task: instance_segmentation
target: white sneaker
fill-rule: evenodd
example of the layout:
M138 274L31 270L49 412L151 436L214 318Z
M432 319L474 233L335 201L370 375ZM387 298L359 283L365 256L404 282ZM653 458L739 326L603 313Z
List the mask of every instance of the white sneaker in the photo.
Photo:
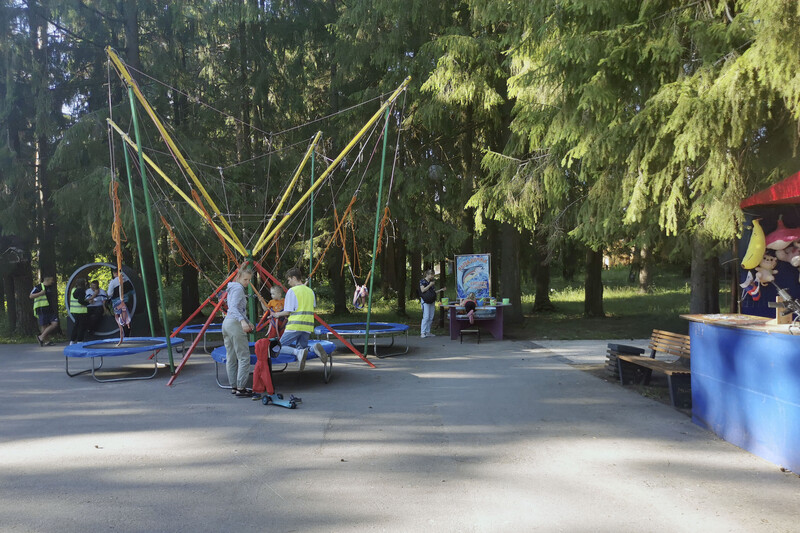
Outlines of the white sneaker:
M302 350L301 354L297 357L299 365L299 370L302 371L304 370L308 352L308 348L306 348Z
M327 353L323 347L320 343L315 343L312 348L317 355L318 355L320 359L323 364L326 364L328 358Z
M435 337L436 335L432 333L429 333L425 336L430 337Z
M420 336L420 338L426 338L426 334L422 333Z

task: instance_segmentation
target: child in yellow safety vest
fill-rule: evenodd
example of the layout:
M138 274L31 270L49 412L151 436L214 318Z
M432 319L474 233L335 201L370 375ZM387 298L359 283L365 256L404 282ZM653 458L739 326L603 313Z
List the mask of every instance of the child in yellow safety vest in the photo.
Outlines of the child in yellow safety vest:
M291 268L286 274L287 282L290 288L287 292L284 301L283 312L271 312L270 316L275 318L288 317L286 328L280 339L280 353L293 354L297 359L300 371L304 369L308 353L308 342L314 327L314 309L316 305L315 295L312 289L306 286L302 281L303 275L299 268ZM327 354L321 345L317 343L312 347L324 365L327 361Z

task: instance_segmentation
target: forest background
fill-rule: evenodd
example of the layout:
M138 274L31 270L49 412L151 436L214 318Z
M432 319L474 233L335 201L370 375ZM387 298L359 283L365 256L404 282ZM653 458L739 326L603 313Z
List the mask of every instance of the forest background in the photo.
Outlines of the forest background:
M57 274L62 281L79 265L113 257L112 212L108 191L112 174L126 183L121 142L110 143L106 117L128 126L131 119L125 88L107 62L106 45L118 51L154 107L239 228L252 232L248 213L263 218L267 200L277 198L316 130L325 131L318 165L342 149L386 95L410 75L413 79L395 109L389 138L392 184L389 198L377 199L379 168L355 157L343 162L339 173L362 172L358 187L321 188L314 223L316 254L330 241L336 220L358 190L359 203L348 223L351 241L334 240L316 277L337 315L346 313L353 280L346 266L362 265L356 278L367 276L376 206L388 201L390 216L375 275L382 296L402 316L424 268L438 266L447 285L447 259L458 253L491 252L495 293L512 298L511 323L532 312L551 309L551 269L567 280L584 275L583 316L603 317L603 255L632 257L644 293L668 263L690 273L690 311L713 312L719 310L720 257L736 258L735 242L742 231L740 199L798 170L797 152L800 129L800 4L793 0L714 1L624 0L460 0L297 0L293 1L3 0L0 6L0 293L12 332L27 336L37 331L28 295L38 275ZM156 222L157 254L169 286L180 287L182 316L193 310L229 267L216 235L174 195L162 190L154 200L174 228ZM309 230L298 227L264 264L276 273L307 260ZM172 161L150 123L144 151L167 168ZM139 210L122 209L122 223L130 236L133 216L146 228L141 186L133 187ZM126 265L139 264L135 241L131 237L122 251ZM179 254L175 240L192 242L194 265ZM142 232L144 265L154 264L147 231ZM523 302L522 286L533 286L534 302ZM119 188L123 207L128 205L127 187Z

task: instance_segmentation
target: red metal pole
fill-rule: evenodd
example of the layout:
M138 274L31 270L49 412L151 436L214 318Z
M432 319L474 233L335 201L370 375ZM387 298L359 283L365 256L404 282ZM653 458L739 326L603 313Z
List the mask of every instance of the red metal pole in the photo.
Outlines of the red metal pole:
M216 305L213 312L209 316L190 347L177 367L176 367L175 372L171 377L167 385L171 386L178 375L188 360L197 345L224 302L226 298L224 295Z
M315 313L314 315L315 319L329 331L349 349L356 355L359 357L372 368L376 366L370 361L348 341L337 332L335 331ZM263 274L273 281L277 285L281 287L285 291L287 290L283 284L265 269L259 263L254 261L255 267Z
M236 275L239 269L235 269L223 283L200 305L197 310L192 313L189 318L176 329L169 337L176 337L184 327L199 314L202 310L211 300L215 296L225 287L227 283L233 279Z

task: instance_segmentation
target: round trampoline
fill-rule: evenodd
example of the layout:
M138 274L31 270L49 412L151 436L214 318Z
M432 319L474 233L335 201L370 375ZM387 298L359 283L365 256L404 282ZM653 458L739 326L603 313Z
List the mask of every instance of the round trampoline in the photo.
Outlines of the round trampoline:
M179 334L189 336L189 342L193 341L195 336L199 334L203 328L203 324L191 324L193 325L188 325L179 330L177 327L173 329L173 334ZM203 334L203 348L206 353L209 353L209 346L207 340L207 336L210 334L222 334L222 323L220 322L210 323L209 326ZM219 344L215 344L211 346L214 347L219 346Z
M408 342L408 334L409 326L405 324L380 322L369 322L369 336L372 341L373 353L380 358L403 354L407 353L409 349ZM330 324L330 327L337 333L343 337L348 337L354 339L365 338L367 334L367 322L354 322L348 323ZM405 335L405 346L403 350L389 353L378 353L378 339L381 337L390 337L391 343L387 346L382 346L382 348L388 348L394 346L395 338L397 335ZM314 332L317 336L325 335L328 340L335 335L325 326L320 325L315 327ZM368 346L364 346L365 353Z
M157 352L167 348L167 340L163 337L128 337L120 344L118 339L105 339L92 341L66 346L63 351L65 356L67 376L72 377L91 372L93 378L99 382L106 382L150 379L156 376L158 368ZM154 367L151 375L140 377L131 377L100 379L95 373L103 367L104 358L138 354L140 353L152 353L148 359L152 359ZM69 369L69 358L92 358L92 367L82 371L71 373ZM181 352L184 339L175 337L170 339L171 346ZM95 361L97 357L101 358L99 366L95 366Z
M317 343L321 344L323 348L328 355L328 361L323 366L323 376L325 383L329 382L332 373L333 359L332 353L336 347L334 343L326 340L320 340L310 339L308 345L309 349L307 357L307 360L312 360L320 358L311 348ZM230 386L223 385L219 379L219 366L227 363L227 353L224 345L212 350L210 354L215 363L215 377L218 386L222 388L230 388ZM279 373L286 369L286 365L298 361L294 355L284 354L278 354L277 356L270 359L273 366L272 373ZM250 361L251 365L255 365L257 361L257 357L255 354L255 342L250 342ZM279 370L274 369L274 364L284 364L283 368Z

